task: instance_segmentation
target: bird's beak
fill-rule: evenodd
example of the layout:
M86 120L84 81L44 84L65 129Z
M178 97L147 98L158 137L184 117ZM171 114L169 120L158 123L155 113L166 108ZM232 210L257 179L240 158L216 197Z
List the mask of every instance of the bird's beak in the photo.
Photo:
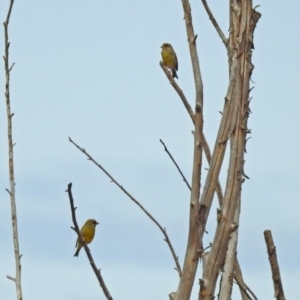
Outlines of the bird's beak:
M98 225L99 224L96 220L96 225Z

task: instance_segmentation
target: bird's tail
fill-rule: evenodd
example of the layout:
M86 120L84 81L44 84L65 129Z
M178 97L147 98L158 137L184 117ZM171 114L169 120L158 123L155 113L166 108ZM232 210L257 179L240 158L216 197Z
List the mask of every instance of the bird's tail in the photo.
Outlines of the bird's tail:
M75 256L78 257L80 249L82 248L80 247L78 247L74 255L75 258Z
M172 70L172 76L173 78L177 78L178 80L178 77L176 71L177 70Z

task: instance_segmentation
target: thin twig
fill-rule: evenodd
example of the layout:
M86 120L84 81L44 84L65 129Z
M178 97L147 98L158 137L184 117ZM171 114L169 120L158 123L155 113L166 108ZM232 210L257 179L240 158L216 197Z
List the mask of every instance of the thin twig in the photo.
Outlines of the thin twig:
M275 294L275 298L278 300L285 300L284 292L280 273L280 270L277 258L276 249L273 239L272 234L270 230L265 230L264 233L265 240L268 252L269 259L272 273L272 277L274 285Z
M248 294L246 286L241 283L236 277L235 280L240 289L246 296L248 300L252 300L253 298Z
M130 193L113 178L100 164L93 159L91 155L87 153L85 149L78 146L69 136L69 141L82 152L87 156L89 160L93 162L96 165L110 178L112 182L118 186L132 201L141 208L144 213L156 224L163 234L165 238L164 240L167 244L171 252L176 265L175 271L176 269L180 277L182 273L178 258L172 245L165 228L163 228L155 218L137 201Z
M75 228L71 227L77 234L80 242L83 245L87 255L92 268L104 293L107 299L112 300L113 300L112 296L110 294L102 277L100 271L96 266L94 262L93 258L87 245L85 241L82 237L80 233L80 230L76 219L76 215L75 211L76 209L74 206L74 202L71 189L72 187L72 183L70 183L69 182L67 191L69 196L71 210L72 216L72 220Z
M227 49L228 43L228 41L225 36L217 22L206 1L207 0L202 0L202 2L207 13L209 17L209 18L214 26L216 30L224 44Z
M175 165L177 169L181 175L183 179L183 180L186 184L190 191L191 189L190 184L188 182L185 177L180 168L171 154L162 140L160 138L160 141L164 147L165 152L167 152L167 153Z
M253 297L255 300L259 300L258 299L254 293L249 287L249 285L248 287L246 283L244 283L246 288Z
M7 276L7 278L15 282L16 288L17 300L22 300L21 271L21 257L20 253L18 235L17 214L15 194L15 187L14 164L14 160L13 145L14 147L12 132L12 119L13 113L11 113L10 100L10 72L13 68L14 64L9 68L9 48L10 44L8 34L8 27L13 6L15 0L11 0L6 19L4 23L3 22L4 28L5 50L4 58L5 76L6 77L5 84L5 95L7 114L8 141L9 155L9 172L10 190L6 189L10 195L11 203L12 228L13 230L13 239L15 259L16 277Z
M7 278L15 282L16 282L16 279L8 275L7 274Z
M246 285L244 281L241 269L237 257L236 259L234 273L234 278L239 284L242 300L249 300L249 298L246 293L245 295L244 289L246 286Z

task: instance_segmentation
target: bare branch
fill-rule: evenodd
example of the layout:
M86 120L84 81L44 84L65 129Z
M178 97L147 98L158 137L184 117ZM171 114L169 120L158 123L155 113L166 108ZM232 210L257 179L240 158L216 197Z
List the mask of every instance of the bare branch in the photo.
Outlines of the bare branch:
M163 62L160 62L160 65L170 82L170 83L175 90L177 92L183 103L193 122L194 122L194 114L193 110L185 96L183 92L180 88L179 86L172 76L168 69L164 64Z
M236 258L234 274L234 278L239 287L241 294L242 300L248 300L252 298L247 294L246 288L246 284L244 282L243 276L241 270L238 260Z
M217 22L206 1L207 0L202 0L202 2L207 13L212 23L220 37L224 44L227 49L228 43L228 41L225 36Z
M258 300L258 299L251 289L249 288L250 287L245 284L246 289L248 290L251 295L252 295L253 299Z
M252 4L247 1L240 1L236 9L240 9L240 15L231 12L231 29L229 43L232 50L229 54L230 80L227 95L225 99L225 106L216 144L214 150L211 166L206 180L203 194L201 200L201 207L206 207L207 212L204 216L204 220L200 220L201 228L205 228L207 218L211 205L216 184L216 180L219 175L220 169L224 156L225 146L230 135L230 155L227 184L224 198L222 204L219 222L218 222L212 247L209 255L207 264L203 271L203 284L199 294L199 300L208 300L214 297L215 288L219 272L223 265L230 237L233 227L233 221L240 191L243 180L242 175L246 134L247 122L249 114L245 113L248 109L249 101L249 87L253 66L251 61L252 53L251 43L249 41L252 34L250 26L253 17Z
M212 160L211 156L211 152L203 132L202 140L203 138L203 146L206 157L209 165L211 165L211 160ZM216 191L218 198L219 205L221 208L221 204L223 201L223 194L221 184L218 178L217 180L216 187Z
M180 279L179 285L176 293L175 300L188 300L190 297L197 269L201 251L199 219L199 208L200 186L201 177L202 159L203 135L203 86L198 55L196 45L196 40L197 36L194 33L193 25L192 21L191 8L188 0L182 0L183 9L187 35L193 71L194 77L196 95L195 104L195 114L193 119L195 124L194 135L194 149L192 173L192 178L190 202L189 229L187 246L182 275Z
M232 288L233 282L234 272L236 265L237 258L236 257L237 250L238 232L238 228L231 233L231 235L227 250L223 269L224 271L222 275L222 280L218 299L230 299L232 292ZM239 195L238 204L237 204L233 222L237 225L239 224L240 208L240 202L241 192Z
M8 275L7 274L7 278L15 282L16 282L16 279Z
M239 280L240 279L235 278L236 282L238 285L242 294L241 293L242 297L242 300L252 300L253 298L248 294L247 289L244 283Z
M268 252L269 259L272 273L273 283L274 283L275 297L278 300L284 300L286 299L284 295L283 287L281 278L279 265L277 260L276 249L273 239L272 234L270 230L265 230L264 233L265 240Z
M177 169L181 175L183 179L183 180L186 184L190 191L191 189L190 184L188 182L182 172L175 160L171 154L162 140L160 138L160 141L164 147L165 152L167 152L167 153L175 165Z
M85 251L87 255L92 268L105 295L107 299L112 300L113 300L112 296L110 294L102 277L100 271L96 266L92 256L88 247L85 241L82 237L80 233L80 231L76 218L76 209L74 206L74 202L71 189L72 187L72 183L70 183L69 182L67 191L69 196L71 210L72 218L73 223L75 228L71 227L77 234L80 242L84 247Z
M10 67L8 71L10 72L14 66L15 64L14 62L11 67Z
M9 46L10 46L8 34L8 27L13 6L15 0L11 0L6 19L4 23L3 22L4 28L5 52L4 57L5 79L5 94L7 114L8 141L9 155L9 172L10 190L6 189L10 196L11 202L12 230L13 228L13 239L15 259L16 277L7 276L7 278L15 282L16 288L17 300L22 300L21 272L21 257L19 247L18 233L17 216L16 202L15 195L15 187L14 164L14 159L13 146L14 146L12 134L12 119L13 113L11 113L10 100L10 72L14 64L9 68Z
M158 227L163 234L165 238L164 240L165 240L171 252L176 265L176 269L180 277L182 273L178 258L172 245L165 228L163 228L155 218L137 201L130 193L113 178L99 163L95 161L91 155L87 153L85 149L78 146L69 136L69 141L77 148L87 156L89 160L93 162L96 165L110 178L112 182L118 186L132 201L142 209L142 210Z
M168 68L161 62L160 61L160 65L170 82L170 83L178 94L184 105L193 123L195 124L194 115L193 109L192 109L183 92L168 70ZM207 141L205 137L204 133L202 133L202 139L203 147L209 166L211 162L211 152ZM221 205L223 197L223 194L221 185L219 179L217 181L216 193L217 192L219 203Z

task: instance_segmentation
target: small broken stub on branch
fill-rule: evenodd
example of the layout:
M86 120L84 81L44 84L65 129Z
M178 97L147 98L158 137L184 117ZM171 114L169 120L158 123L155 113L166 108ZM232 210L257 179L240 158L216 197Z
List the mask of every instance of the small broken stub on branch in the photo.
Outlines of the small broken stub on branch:
M237 224L234 222L233 222L230 227L231 231L232 232L236 231L237 227L238 229L238 224Z
M198 248L195 252L194 255L194 259L192 260L196 260L202 257L203 249L202 248Z
M196 113L202 113L202 108L201 104L197 103L195 109Z

